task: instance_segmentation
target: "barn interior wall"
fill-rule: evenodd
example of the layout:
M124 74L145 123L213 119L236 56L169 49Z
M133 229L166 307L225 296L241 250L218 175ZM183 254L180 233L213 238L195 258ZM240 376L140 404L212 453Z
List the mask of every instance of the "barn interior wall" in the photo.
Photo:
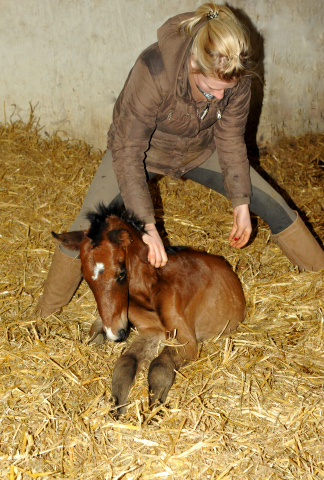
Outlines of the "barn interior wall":
M179 12L194 10L201 2L191 0L165 1L149 0L21 0L13 2L0 0L1 11L0 22L0 55L2 68L0 87L0 95L3 105L0 114L0 121L21 119L26 120L32 107L49 134L59 130L75 138L82 139L103 150L106 148L106 135L112 116L113 105L134 62L141 51L156 40L156 29L169 17ZM250 132L259 146L274 142L280 135L299 135L304 133L324 131L324 14L323 3L316 0L232 0L229 4L249 26L255 56L259 63L263 84L255 80L253 88L254 94L249 124Z

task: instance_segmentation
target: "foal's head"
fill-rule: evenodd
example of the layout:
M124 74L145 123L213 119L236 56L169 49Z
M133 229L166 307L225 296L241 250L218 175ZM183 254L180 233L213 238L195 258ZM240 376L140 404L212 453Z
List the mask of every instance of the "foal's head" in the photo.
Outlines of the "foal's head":
M53 234L65 247L74 250L80 250L80 256L83 276L89 285L95 297L106 335L110 340L121 341L126 338L128 331L128 319L127 315L128 305L128 292L129 280L128 269L129 263L128 250L133 241L140 238L144 229L144 225L126 212L122 212L99 205L97 211L88 213L87 217L91 223L88 231L68 232L60 234Z

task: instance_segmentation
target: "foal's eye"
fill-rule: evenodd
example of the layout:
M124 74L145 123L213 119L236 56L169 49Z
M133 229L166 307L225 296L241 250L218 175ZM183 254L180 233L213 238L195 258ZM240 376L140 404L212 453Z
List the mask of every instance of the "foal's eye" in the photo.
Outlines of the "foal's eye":
M122 283L126 280L127 274L127 273L126 269L124 269L120 271L117 278L117 282L121 284Z

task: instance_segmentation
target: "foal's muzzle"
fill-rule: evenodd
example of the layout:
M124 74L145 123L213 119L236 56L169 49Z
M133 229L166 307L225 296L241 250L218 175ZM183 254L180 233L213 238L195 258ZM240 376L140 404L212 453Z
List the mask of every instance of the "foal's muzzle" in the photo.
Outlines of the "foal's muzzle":
M123 328L118 330L117 334L114 334L111 329L110 327L103 326L103 329L109 341L120 342L125 340L127 337L129 333L129 328L123 329Z
M121 328L118 332L117 337L115 341L115 342L119 342L123 341L127 338L128 334L128 330L122 329Z

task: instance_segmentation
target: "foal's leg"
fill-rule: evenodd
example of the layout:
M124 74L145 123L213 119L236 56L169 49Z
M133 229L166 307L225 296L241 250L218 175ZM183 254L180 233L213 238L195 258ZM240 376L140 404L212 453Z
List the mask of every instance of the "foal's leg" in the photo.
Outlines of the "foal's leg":
M176 351L177 347L165 347L159 356L152 361L149 368L148 379L150 394L150 404L159 403L164 403L168 393L174 382L176 371L183 365L183 361Z
M197 359L198 348L196 339L192 336L189 341L185 342L181 345L167 346L163 349L159 356L157 357L151 362L148 375L148 380L151 400L151 404L158 403L156 402L164 403L170 389L174 382L176 372L188 361ZM180 335L179 341L182 336L182 341L189 337L185 335L183 336Z
M155 329L149 329L141 330L139 337L135 339L127 350L117 361L114 368L112 379L112 396L117 407L117 415L126 414L126 405L129 392L136 375L146 363L151 361L156 356L160 342L165 340L166 336L162 327Z

